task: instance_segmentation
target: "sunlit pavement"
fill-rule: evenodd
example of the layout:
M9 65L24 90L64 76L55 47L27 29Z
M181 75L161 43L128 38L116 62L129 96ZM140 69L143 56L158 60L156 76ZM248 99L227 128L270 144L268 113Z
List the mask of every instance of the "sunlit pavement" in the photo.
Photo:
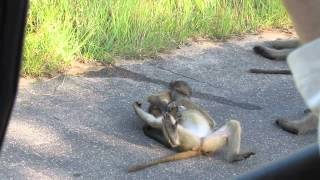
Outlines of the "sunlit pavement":
M246 71L251 68L282 69L287 68L286 62L275 62L267 60L254 54L251 49L254 44L261 43L267 39L273 39L286 36L278 33L267 33L261 36L250 36L242 40L231 40L225 43L214 43L206 41L196 42L153 60L137 61L119 61L116 67L89 71L80 76L62 76L48 80L43 80L27 86L21 86L13 115L0 159L0 179L139 179L221 179L233 177L271 161L287 155L296 150L316 141L316 133L312 132L301 136L292 135L279 129L274 123L275 117L288 116L297 118L302 117L305 106L293 83L292 77L287 75L261 75L251 74ZM207 109L217 122L218 126L223 125L226 120L235 119L239 120L243 129L242 138L242 150L253 150L257 154L246 160L231 164L225 161L221 153L206 157L199 157L187 160L159 165L136 173L128 174L127 167L133 164L146 161L173 153L144 135L142 131L142 123L133 112L131 104L137 100L143 102L146 108L146 96L161 90L172 80L186 80L192 87L194 91L194 101L200 104Z

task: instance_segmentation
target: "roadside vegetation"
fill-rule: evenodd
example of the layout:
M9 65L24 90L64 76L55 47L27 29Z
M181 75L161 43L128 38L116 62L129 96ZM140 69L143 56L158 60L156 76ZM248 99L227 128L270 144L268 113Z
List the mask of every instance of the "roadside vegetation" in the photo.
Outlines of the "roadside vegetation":
M62 71L77 59L112 62L114 56L141 58L154 55L159 51L176 47L191 37L202 37L218 39L222 39L241 34L255 31L265 28L280 28L287 27L290 23L280 0L104 0L31 0L28 16L24 53L23 75L30 76L39 76L48 75L54 72Z

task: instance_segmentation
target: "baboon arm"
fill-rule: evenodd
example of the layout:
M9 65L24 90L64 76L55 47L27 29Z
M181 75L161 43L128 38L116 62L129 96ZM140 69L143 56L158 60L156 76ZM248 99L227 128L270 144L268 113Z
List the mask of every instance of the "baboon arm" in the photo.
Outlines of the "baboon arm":
M208 121L209 124L211 128L215 127L216 123L215 125L215 121L208 113L208 112L201 110L199 111L205 116Z
M155 128L161 128L162 126L162 122L163 116L156 117L149 113L145 111L140 107L141 105L141 104L137 103L137 102L133 104L133 107L136 113L141 119L152 127Z
M199 111L202 115L206 117L206 119L211 127L212 128L216 125L215 121L208 113L208 112L203 110L203 108L191 102L190 100L186 99L182 99L178 101L177 100L176 105L180 106L178 105L180 105L184 106L189 109L195 109Z

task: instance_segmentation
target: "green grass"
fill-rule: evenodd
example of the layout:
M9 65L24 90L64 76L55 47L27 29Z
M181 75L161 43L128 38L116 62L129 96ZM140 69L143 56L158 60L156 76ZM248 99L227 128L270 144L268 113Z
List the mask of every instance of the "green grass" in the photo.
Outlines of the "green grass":
M76 0L31 0L27 26L24 53L23 74L29 76L40 76L63 70L77 58L111 62L114 56L131 57L140 57L151 56L162 50L172 48L182 43L189 37L200 36L211 38L224 38L243 33L255 31L262 28L277 27L283 27L288 25L289 21L280 0L104 0Z

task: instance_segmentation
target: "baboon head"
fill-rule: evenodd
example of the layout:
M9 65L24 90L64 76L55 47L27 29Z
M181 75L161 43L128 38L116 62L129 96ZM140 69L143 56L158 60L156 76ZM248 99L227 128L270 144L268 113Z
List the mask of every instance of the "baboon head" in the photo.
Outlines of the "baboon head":
M178 98L176 97L180 95L187 97L191 97L192 94L192 90L190 86L184 81L172 81L171 83L170 81L169 88L171 92L172 99Z
M162 112L166 111L167 105L171 100L171 96L169 91L167 90L156 95L152 95L148 97L148 101L150 104L148 112L152 114L157 117L161 115L162 113Z

